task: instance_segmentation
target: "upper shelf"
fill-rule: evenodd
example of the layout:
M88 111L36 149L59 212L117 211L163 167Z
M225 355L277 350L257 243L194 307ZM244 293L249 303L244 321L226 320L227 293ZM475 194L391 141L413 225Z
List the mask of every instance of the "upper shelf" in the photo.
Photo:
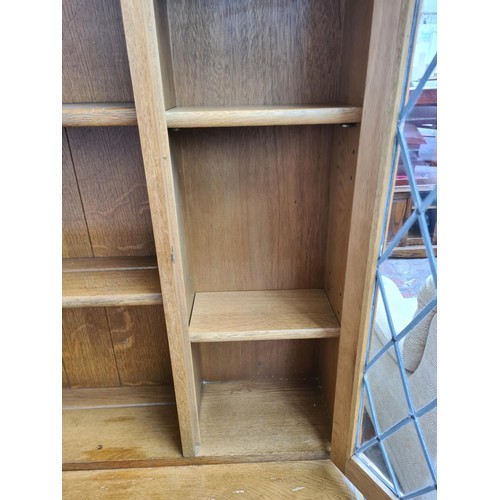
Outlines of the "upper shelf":
M316 289L299 290L241 291L231 292L212 292L196 293L189 330L190 342L213 342L288 339L301 339L335 337L339 335L340 327L324 290Z
M97 258L63 259L62 289L63 293L62 307L93 307L162 304L162 298L156 258L152 257L126 257L122 258Z
M309 105L285 105L283 106L229 106L207 107L183 107L173 108L166 111L168 128L236 127L251 126L308 125L323 124L342 124L361 123L362 107L342 105L329 106ZM89 104L63 104L62 111L62 125L68 127L91 126L122 126L135 125L137 121L134 104L91 103Z
M362 107L344 106L286 105L288 106L235 106L203 107L186 107L172 108L166 112L168 127L173 128L223 127L264 126L297 125L360 123Z

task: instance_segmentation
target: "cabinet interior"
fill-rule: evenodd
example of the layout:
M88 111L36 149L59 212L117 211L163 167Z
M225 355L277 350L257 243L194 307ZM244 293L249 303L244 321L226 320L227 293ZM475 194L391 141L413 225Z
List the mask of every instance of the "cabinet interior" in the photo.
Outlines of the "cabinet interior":
M170 166L174 180L177 226L180 238L182 269L189 323L187 329L197 390L201 457L261 457L270 453L289 459L328 457L330 449L331 426L347 252L372 11L344 0L169 0L155 2L155 20L167 117ZM63 374L66 439L62 454L67 468L92 467L91 463L127 464L182 461L173 385L164 314L155 243L139 136L136 126L94 126L91 118L88 127L67 126L63 131ZM105 8L90 0L78 11L75 0L63 1L63 15L74 20L63 29L63 97L69 110L86 113L85 105L98 102L109 114L124 108L133 124L133 99L119 2L112 0ZM291 125L277 123L279 113L294 107L308 112ZM342 115L319 122L323 110L358 109L355 119ZM101 429L105 428L112 443L98 450ZM88 430L83 441L75 436L75 425Z

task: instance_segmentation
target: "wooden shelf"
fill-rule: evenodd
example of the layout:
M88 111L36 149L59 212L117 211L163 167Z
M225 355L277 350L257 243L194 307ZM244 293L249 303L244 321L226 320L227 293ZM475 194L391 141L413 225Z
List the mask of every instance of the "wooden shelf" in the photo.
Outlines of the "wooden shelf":
M296 495L304 499L323 499L354 500L358 498L352 487L335 465L329 460L314 461L253 463L170 467L144 468L119 470L85 471L64 472L62 476L62 496L67 500L122 498L120 499L155 498L192 499L225 499L234 497L279 499L290 498Z
M133 305L150 305L162 303L162 298L157 265L154 257L129 257L125 258L97 258L63 259L62 289L63 293L62 307L95 307Z
M63 398L62 427L63 431L62 448L63 470L91 469L96 468L114 468L183 462L176 408L172 388L164 386L142 386L92 389L63 389Z
M257 461L259 456L270 455L277 460L290 460L319 459L328 457L330 446L331 428L321 389L316 381L302 380L298 381L244 381L212 383L204 384L200 412L201 446L199 456L225 456L254 457Z
M357 123L361 121L362 108L342 105L336 106L290 105L286 106L241 106L227 107L223 106L217 107L178 107L170 109L166 112L168 127L173 128L222 127L265 126L330 124Z
M330 106L308 105L287 105L285 106L257 106L175 107L166 111L168 128L236 127L251 126L268 126L361 123L362 107L342 105ZM98 126L128 126L137 124L136 110L133 103L84 103L80 104L62 104L62 126L69 127Z
M324 290L317 289L301 290L243 291L231 292L212 292L196 293L189 329L190 342L216 342L285 339L301 339L337 337L340 331L340 327Z
M62 127L107 126L131 126L137 124L137 118L134 103L83 103L79 104L62 104Z

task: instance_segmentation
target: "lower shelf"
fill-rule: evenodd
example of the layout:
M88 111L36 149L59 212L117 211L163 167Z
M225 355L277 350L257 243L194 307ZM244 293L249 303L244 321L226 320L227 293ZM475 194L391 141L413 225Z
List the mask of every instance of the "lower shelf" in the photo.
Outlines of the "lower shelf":
M159 464L166 465L183 461L176 408L172 388L159 386L146 386L142 387L123 387L103 389L81 389L63 390L63 408L62 421L63 433L62 446L63 470L68 470L146 466Z
M320 388L315 381L242 381L205 384L200 411L202 444L198 457L185 459L182 455L176 408L173 402L172 388L162 387L129 387L106 389L63 390L63 470L103 469L194 464L323 459L329 457L331 426Z
M281 460L293 460L325 458L329 456L331 428L321 389L315 381L248 381L209 383L204 385L200 412L201 444L199 456L229 457L233 456L256 457L264 455L271 456Z
M94 471L64 472L62 479L63 498L70 500L110 498L138 498L211 499L230 498L236 495L241 495L245 498L291 498L296 495L303 499L324 499L353 500L359 498L352 486L329 459L319 461L281 462L242 464L203 465L198 467L183 466L177 467L160 467L152 469L128 469L117 471Z

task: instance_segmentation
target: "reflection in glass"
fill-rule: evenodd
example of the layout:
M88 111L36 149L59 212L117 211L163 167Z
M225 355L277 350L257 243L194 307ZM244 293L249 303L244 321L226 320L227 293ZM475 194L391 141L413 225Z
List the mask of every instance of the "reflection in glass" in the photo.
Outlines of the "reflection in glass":
M379 429L381 432L385 432L391 427L408 416L410 410L405 395L402 379L400 373L397 357L394 347L391 346L367 371L365 376L371 392L371 404L366 409L372 423L374 423L373 412L375 412ZM375 334L371 341L378 341L377 336Z
M431 473L426 461L422 447L420 443L414 423L410 422L383 441L388 456L398 480L402 495L404 495L424 489L428 485L433 483ZM436 498L435 491L419 497L422 498Z

